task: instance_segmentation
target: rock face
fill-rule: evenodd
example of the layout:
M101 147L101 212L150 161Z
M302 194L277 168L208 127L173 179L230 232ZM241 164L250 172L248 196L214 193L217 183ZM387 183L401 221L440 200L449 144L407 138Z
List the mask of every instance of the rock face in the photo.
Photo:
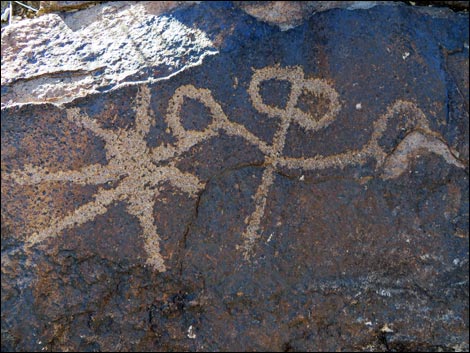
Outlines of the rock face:
M279 26L280 30L287 30L295 27L311 16L315 13L338 8L344 8L352 10L359 9L367 9L380 4L393 5L393 2L379 1L305 1L236 1L235 4L249 14L262 21Z
M121 351L316 350L417 351L468 350L469 172L468 14L394 4L357 10L335 9L318 13L288 31L256 19L243 11L237 3L207 2L158 14L147 12L129 18L129 38L97 52L84 67L76 45L98 46L93 39L61 31L68 21L51 14L26 22L23 29L2 31L2 117L1 122L2 202L2 351ZM62 50L71 56L63 65L84 75L65 98L66 86L52 78L67 76L59 61L48 66L45 57L63 57L58 47L50 48L45 38L64 32ZM28 26L43 23L37 42L22 42L21 56L13 57ZM109 2L84 10L104 13L117 4ZM44 89L43 97L25 87ZM129 55L119 60L114 56L122 50ZM136 47L146 59L139 63Z
M179 5L177 2L142 2L129 7L125 2L112 2L95 6L86 11L57 14L52 13L6 27L2 33L2 58L6 64L2 66L2 106L16 103L45 102L63 103L78 97L98 92L105 92L125 84L143 82L154 82L197 64L206 56L218 53L204 33L196 29L191 29L178 20L161 13ZM53 9L57 8L63 2L58 2Z

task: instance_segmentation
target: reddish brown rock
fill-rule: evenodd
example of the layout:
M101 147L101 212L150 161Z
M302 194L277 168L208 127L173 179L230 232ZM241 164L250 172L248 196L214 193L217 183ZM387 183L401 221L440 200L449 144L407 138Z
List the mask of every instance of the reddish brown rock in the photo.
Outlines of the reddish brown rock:
M165 80L123 85L112 90L76 98L65 104L13 104L2 107L2 350L135 351L339 351L468 351L468 266L469 260L468 113L468 14L399 5L357 10L338 9L322 12L287 31L257 20L230 3L207 2L172 12L170 19L211 41L218 52L191 66ZM6 83L1 92L8 97L14 84Z

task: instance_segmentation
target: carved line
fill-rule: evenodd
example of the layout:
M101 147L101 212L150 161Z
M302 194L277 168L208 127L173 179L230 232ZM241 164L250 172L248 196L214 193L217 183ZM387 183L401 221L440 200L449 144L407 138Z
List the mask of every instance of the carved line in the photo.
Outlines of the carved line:
M272 150L265 159L268 166L263 174L262 181L255 195L255 211L248 218L248 225L243 236L245 240L243 246L245 258L249 258L253 252L254 245L260 236L261 220L264 216L267 198L270 188L274 181L273 174L277 167L281 166L293 169L315 170L336 167L343 168L350 165L364 163L371 157L376 159L378 168L383 168L382 178L387 179L397 177L407 168L409 159L417 149L424 149L442 156L447 162L460 168L464 168L463 164L458 161L445 143L440 139L440 135L429 128L427 120L424 114L414 103L398 100L374 123L372 136L369 141L362 149L329 156L318 155L312 158L301 158L283 157L282 153L288 128L291 121L295 121L305 129L314 131L327 126L333 121L340 109L338 93L323 80L304 80L303 72L300 67L281 68L277 66L257 70L254 74L248 90L254 107L260 112L266 114L272 118L276 117L281 118L281 124L275 135ZM400 112L409 113L405 122L407 129L414 129L413 134L401 141L394 154L387 159L387 155L379 145L379 140L386 130L388 122L393 115ZM291 92L285 109L269 106L264 103L259 92L261 82L274 79L288 81L291 85ZM323 95L327 97L329 102L329 109L319 121L315 121L312 116L295 107L300 95L305 90L318 96Z
M134 129L128 130L118 129L114 131L103 129L96 121L81 113L76 108L72 108L67 111L67 116L69 120L93 132L104 140L108 163L105 167L98 164L87 166L77 171L60 171L56 173L49 173L46 169L26 165L23 170L9 174L10 179L21 185L29 185L51 181L67 181L79 184L93 184L97 185L123 177L118 186L111 190L100 189L94 196L95 200L81 206L71 213L61 219L53 219L48 227L41 230L27 239L26 246L28 248L50 237L56 236L63 230L77 226L93 219L98 215L106 213L109 205L118 200L127 200L127 211L138 218L143 231L145 249L148 255L147 263L158 271L162 272L166 270L163 259L160 253L160 239L153 217L153 199L158 196L158 189L154 188L164 182L169 182L174 186L193 196L204 186L196 176L182 172L173 165L161 166L156 165L161 159L156 150L150 151L144 139L149 131L152 121L150 111L150 93L148 87L143 87L139 90L136 100L136 124ZM178 149L169 148L169 152L162 158L174 156ZM181 150L185 150L194 143L187 143ZM188 134L189 138L194 137L195 133ZM213 134L207 134L204 139Z
M281 122L274 136L271 150L266 154L265 161L268 166L263 174L262 181L255 195L255 210L248 219L248 226L243 234L244 242L243 246L245 258L250 258L253 252L253 248L256 241L261 235L260 230L261 221L264 215L269 190L274 181L274 173L277 167L282 160L282 155L289 126L293 120L307 130L316 131L329 125L335 118L340 106L337 92L324 81L319 79L305 79L301 67L292 67L282 68L276 66L256 70L254 74L248 90L253 105L259 112L264 113L272 118L280 118ZM291 89L285 109L270 106L264 103L260 94L260 84L264 81L272 80L289 81ZM329 108L323 117L317 121L309 114L302 111L296 107L299 98L303 92L310 92L317 96L323 95L328 100Z
M264 216L269 191L274 182L274 173L278 167L299 168L306 170L315 170L363 163L371 157L376 158L378 168L383 168L383 179L398 177L406 168L410 157L423 148L442 156L447 162L460 168L464 168L451 151L440 139L440 135L430 130L424 113L414 103L398 100L374 123L371 139L360 151L350 151L330 156L317 156L310 158L291 158L282 155L289 126L294 121L307 130L316 131L329 125L335 118L340 109L338 94L326 81L318 79L305 79L302 68L274 66L256 70L248 89L254 108L272 118L280 118L280 122L271 146L249 131L244 126L230 121L209 90L188 85L179 87L170 99L165 120L177 139L177 144L148 149L145 139L153 123L150 105L150 89L144 85L138 92L135 105L136 121L134 129L107 130L75 108L67 109L67 119L91 131L104 140L108 164L104 166L97 164L87 166L77 171L72 170L50 173L44 168L25 165L23 169L9 174L5 177L20 185L29 185L53 181L68 181L82 185L91 184L97 185L121 179L118 186L111 190L100 189L94 196L95 200L79 207L70 214L60 219L53 219L50 226L31 236L27 241L27 248L59 234L62 230L80 225L107 211L109 205L118 200L127 200L127 211L138 218L142 228L148 264L161 273L167 269L160 253L160 239L153 217L153 202L159 194L157 187L165 181L193 196L204 187L196 176L182 172L174 166L179 157L195 145L218 135L220 129L232 136L239 136L259 148L265 156L265 168L260 184L254 197L255 209L247 219L247 228L243 235L245 258L249 258L260 235L261 220ZM389 118L398 112L409 113L406 125L414 130L399 144L392 155L388 156L379 145L379 140L386 130ZM213 121L203 131L185 130L181 122L181 109L185 97L199 101L209 109ZM272 79L290 81L291 89L285 109L266 105L259 93L261 83ZM305 91L327 99L329 104L327 112L317 121L309 114L296 107L299 97ZM159 166L160 162L172 160L168 166Z

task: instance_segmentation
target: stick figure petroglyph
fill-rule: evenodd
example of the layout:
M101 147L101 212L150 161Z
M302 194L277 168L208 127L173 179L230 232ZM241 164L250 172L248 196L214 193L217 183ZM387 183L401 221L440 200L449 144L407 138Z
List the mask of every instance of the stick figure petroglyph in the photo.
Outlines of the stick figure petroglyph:
M277 168L282 167L307 171L365 163L370 157L375 159L384 179L397 177L406 169L409 159L417 150L425 149L441 156L449 163L461 168L465 167L455 156L454 152L444 143L439 134L431 131L423 113L414 103L398 100L374 123L372 135L368 143L359 150L327 156L318 155L308 158L295 158L283 156L283 151L288 129L293 121L309 131L317 131L332 123L340 109L338 93L323 79L306 79L300 67L282 67L276 66L255 70L248 91L255 109L271 118L279 118L280 122L271 145L265 142L240 124L230 121L209 90L188 85L178 87L169 102L165 121L176 139L176 143L149 148L144 140L154 120L150 107L150 89L142 85L137 95L135 107L135 127L131 129L108 130L76 108L69 108L66 115L69 120L99 136L104 140L108 165L93 164L79 170L63 171L52 173L43 168L30 165L6 175L4 179L11 180L20 185L32 185L40 183L55 181L100 185L110 181L117 181L117 186L113 189L100 188L94 196L94 200L79 207L62 219L53 219L49 226L26 238L26 246L31 247L49 238L58 236L63 230L75 227L106 213L111 203L121 200L126 202L128 212L137 217L141 226L147 254L147 264L161 272L167 270L160 249L160 238L153 216L153 203L158 194L158 186L166 181L191 196L195 196L205 185L196 175L181 172L176 166L182 154L201 142L219 135L221 130L231 136L241 137L258 148L265 155L264 170L260 184L254 196L255 209L247 219L247 227L242 236L244 242L241 247L247 260L252 254L254 247L262 232L261 222L265 214L266 202L274 182L274 174ZM197 100L209 109L212 122L202 131L184 129L179 115L185 98ZM388 120L397 112L406 113L409 132L390 156L380 147L379 140L386 130ZM285 109L265 104L260 94L260 84L271 79L288 81L292 86ZM298 100L302 93L309 93L328 101L328 110L317 120L297 107Z
M273 142L265 159L266 168L263 174L261 183L255 195L255 211L249 216L247 229L243 235L245 240L244 247L245 257L249 257L253 249L253 245L258 238L261 219L264 216L268 192L274 181L274 172L282 158L282 154L288 129L293 120L305 129L315 131L329 125L334 119L340 108L337 92L323 80L317 79L305 79L302 69L298 67L288 68L268 67L255 72L248 90L254 107L260 112L266 113L270 118L280 118L281 122L274 136ZM271 80L271 79L287 81L291 83L291 91L285 109L270 106L265 104L259 93L261 82ZM308 114L296 107L299 98L303 92L312 93L318 97L322 95L329 101L329 109L318 121Z
M260 236L260 224L265 212L267 197L270 188L274 181L274 173L277 167L287 167L292 169L315 170L364 163L371 157L376 159L378 168L383 167L382 179L398 177L407 167L410 157L418 150L425 149L442 156L447 162L461 168L465 168L442 140L439 134L431 130L423 113L414 103L398 100L374 123L372 136L368 143L360 150L353 150L335 155L325 156L318 155L311 158L294 158L286 157L282 154L288 127L294 121L306 130L316 131L329 125L335 118L340 109L339 101L337 92L323 80L317 79L305 79L301 67L290 68L268 67L255 72L249 90L253 105L258 111L265 113L271 117L277 117L281 119L281 123L275 135L273 144L266 158L266 168L263 174L261 183L256 193L255 198L256 209L249 218L247 228L244 234L244 253L246 258L250 258L255 243ZM386 130L388 121L395 113L403 113L407 114L406 127L410 132L389 157L380 146L379 140ZM272 79L289 81L292 89L285 110L264 104L259 92L261 82ZM296 107L300 95L306 91L327 100L330 106L325 114L318 120Z

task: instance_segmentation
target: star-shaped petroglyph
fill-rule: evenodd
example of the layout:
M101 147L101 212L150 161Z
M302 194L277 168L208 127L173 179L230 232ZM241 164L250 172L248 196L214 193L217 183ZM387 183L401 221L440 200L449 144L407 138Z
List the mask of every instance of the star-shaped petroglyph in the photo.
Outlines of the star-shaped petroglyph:
M191 85L179 87L169 102L166 121L178 141L174 144L149 149L145 141L153 120L150 113L150 91L144 85L137 94L135 128L126 130L121 128L114 130L105 129L97 122L75 108L67 109L67 119L91 131L104 140L108 165L95 164L87 166L79 170L63 171L52 173L45 168L25 165L23 169L5 176L21 185L32 185L45 182L60 181L86 185L97 185L119 180L117 188L110 189L101 188L94 196L94 201L85 204L63 218L52 220L50 225L27 238L27 247L32 246L48 238L58 236L62 230L75 227L93 219L98 215L106 213L109 205L118 200L127 201L127 211L138 218L142 229L148 258L147 263L159 271L166 271L165 264L160 252L160 239L153 218L153 201L158 195L158 185L167 182L193 196L205 186L196 176L180 171L175 165L181 155L197 144L219 134L220 128L230 135L242 136L268 154L271 148L241 125L229 121L219 105L213 98L208 89L198 89ZM213 121L202 131L186 130L180 120L180 113L185 97L199 101L209 109Z
M98 215L106 213L112 203L119 200L127 201L127 212L137 217L140 223L148 257L146 262L156 270L163 272L166 268L160 250L160 239L153 217L153 203L158 194L158 185L167 182L191 196L196 195L205 185L197 176L180 170L175 166L182 154L203 141L219 135L221 130L231 136L239 136L259 148L265 157L262 179L254 197L255 209L247 219L247 227L242 237L244 242L241 247L246 259L251 256L256 242L262 234L261 223L264 216L268 196L274 181L274 174L279 167L307 170L314 170L365 163L369 158L375 158L384 179L397 177L406 169L409 158L416 150L424 149L440 155L449 163L461 168L465 168L437 133L430 130L423 112L413 103L398 100L374 123L372 136L369 141L361 150L349 151L335 155L306 158L284 157L283 150L289 126L294 122L306 130L317 131L332 123L340 109L338 93L323 79L305 79L302 68L273 66L255 71L248 90L255 109L271 118L279 118L280 122L271 144L267 143L241 125L230 121L209 90L188 85L179 87L170 100L165 120L176 139L176 143L152 148L147 147L145 140L153 121L150 105L150 92L147 86L140 87L135 106L136 116L134 129L107 130L74 107L67 110L67 119L91 131L104 140L108 165L93 164L79 170L63 171L51 173L44 168L27 165L22 169L6 176L21 185L30 185L52 181L65 181L86 185L100 185L110 181L119 181L114 189L101 188L94 196L94 201L84 204L65 217L52 220L49 226L30 236L27 240L27 246L32 246L58 234L63 230L77 226L93 219ZM407 113L407 126L410 132L390 156L379 146L379 140L386 130L388 121L396 112ZM180 115L185 98L197 100L209 109L212 121L203 131L187 130L182 126ZM282 109L265 104L259 92L261 83L272 79L288 82L292 85L286 106ZM317 120L297 107L299 98L304 93L309 93L328 102L328 108L324 115Z
M19 184L28 185L51 181L67 181L79 184L88 184L99 185L107 182L121 179L117 187L109 190L101 189L94 196L94 200L78 208L72 213L61 219L52 220L50 226L32 235L27 241L30 246L40 242L50 237L57 236L62 230L77 226L93 219L98 215L106 213L109 205L118 200L127 200L127 211L138 218L143 231L148 258L147 263L160 271L165 271L165 266L160 253L160 238L153 220L153 199L158 195L158 185L166 181L193 196L202 186L197 177L181 172L171 163L165 166L160 166L161 163L186 149L174 147L161 150L157 148L152 150L148 149L145 139L152 122L148 109L150 97L148 87L142 87L137 95L136 109L135 128L128 130L119 128L115 131L104 129L94 120L80 113L77 108L67 109L67 119L91 131L104 140L108 164L104 166L99 164L90 165L77 171L62 171L55 173L50 173L45 169L28 165L24 166L24 170L10 175Z

